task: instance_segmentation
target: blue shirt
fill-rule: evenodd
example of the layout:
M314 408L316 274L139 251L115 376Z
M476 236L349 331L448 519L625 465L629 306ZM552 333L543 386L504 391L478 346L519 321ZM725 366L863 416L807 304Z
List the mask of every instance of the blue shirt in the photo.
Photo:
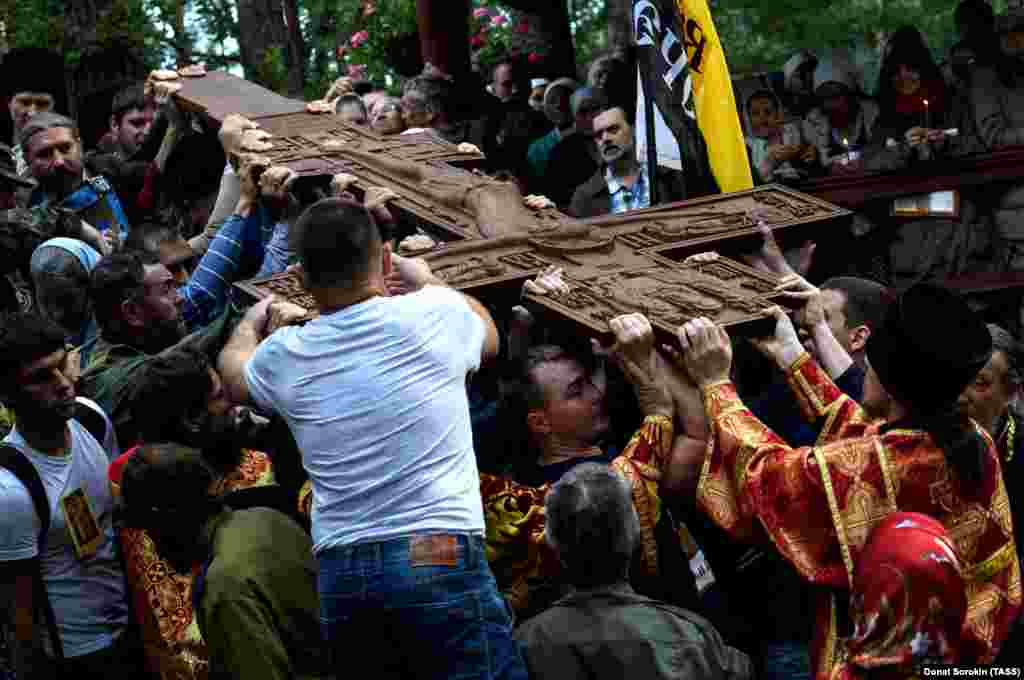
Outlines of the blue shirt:
M639 209L650 207L650 192L646 169L641 167L636 181L631 189L626 187L621 178L614 176L610 167L606 171L605 176L611 199L612 214L618 214Z
M184 300L182 316L190 331L206 326L224 311L231 285L239 276L246 244L255 241L262 249L262 264L256 276L263 277L284 271L288 260L287 240L288 236L288 224L267 225L265 213L254 209L249 216L244 218L236 214L229 217L219 230L189 281L180 291Z

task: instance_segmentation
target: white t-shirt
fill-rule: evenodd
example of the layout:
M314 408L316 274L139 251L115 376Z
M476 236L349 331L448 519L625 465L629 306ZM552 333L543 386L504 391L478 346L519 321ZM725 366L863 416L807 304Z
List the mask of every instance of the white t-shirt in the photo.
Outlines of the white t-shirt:
M105 450L84 427L74 420L69 420L72 442L70 454L58 457L44 454L31 448L15 427L4 440L4 444L16 448L31 461L43 482L50 503L51 521L42 563L44 580L66 657L77 657L107 648L128 622L124 572L115 552L115 538L112 524L113 500L108 479L109 462L118 455L116 447ZM31 559L39 555L38 535L41 525L29 492L21 482L6 469L0 469L0 562ZM102 534L101 542L94 555L81 561L77 558L60 500L78 490L83 492ZM114 430L104 413L108 433ZM41 632L49 650L48 635Z
M313 486L312 529L315 553L333 547L429 532L483 532L484 523L466 389L467 374L479 368L486 326L461 295L445 287L429 286L418 292L398 297L379 297L318 318L301 328L291 327L279 330L261 344L245 368L246 384L255 403L284 417L294 435Z

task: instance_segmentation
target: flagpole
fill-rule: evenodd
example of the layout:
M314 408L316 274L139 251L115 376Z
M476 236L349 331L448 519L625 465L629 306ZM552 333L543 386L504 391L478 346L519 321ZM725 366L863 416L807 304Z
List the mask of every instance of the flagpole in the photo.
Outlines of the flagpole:
M658 204L657 168L658 164L657 148L655 126L655 111L654 100L650 93L645 92L644 100L645 108L646 144L647 154L647 172L650 203L652 207ZM641 82L641 89L645 87L646 83Z

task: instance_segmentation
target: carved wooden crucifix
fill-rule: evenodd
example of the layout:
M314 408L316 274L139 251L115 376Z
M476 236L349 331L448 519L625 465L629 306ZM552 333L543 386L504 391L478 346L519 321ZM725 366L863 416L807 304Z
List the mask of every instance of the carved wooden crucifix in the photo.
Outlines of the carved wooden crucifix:
M306 114L303 102L292 101L228 74L214 72L203 78L186 80L178 97L184 108L221 120L231 113L244 114L272 134L273 149L263 155L304 175L329 175L344 171L358 177L360 189L383 185L400 196L393 207L418 220L421 227L443 243L422 254L439 277L454 287L486 297L498 290L515 290L551 265L562 267L573 292L564 297L526 296L533 305L598 333L607 332L607 320L621 313L644 312L661 332L669 332L686 320L703 315L725 325L747 325L765 319L764 310L777 302L774 278L731 259L694 263L687 256L713 250L731 254L758 248L758 221L773 227L782 243L847 221L852 213L807 195L776 185L580 221L552 209L535 211L525 207L515 185L475 174L456 165L480 157L467 153L431 134L382 137L366 129L344 124L331 114ZM241 289L256 298L274 292L310 309L312 300L293 277L281 276L238 284Z

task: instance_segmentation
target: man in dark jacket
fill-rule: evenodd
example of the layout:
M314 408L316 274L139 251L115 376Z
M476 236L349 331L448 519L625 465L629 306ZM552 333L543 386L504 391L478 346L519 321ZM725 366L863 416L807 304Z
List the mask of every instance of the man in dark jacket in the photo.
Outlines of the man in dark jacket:
M753 669L747 656L725 644L712 625L696 614L636 594L627 583L631 559L639 546L640 525L627 481L612 467L596 463L584 463L567 472L547 495L545 539L556 552L576 590L543 613L523 624L516 632L516 637L525 647L532 678L630 678L638 680L661 678L751 678Z
M569 209L570 214L580 218L593 217L610 213L619 214L652 206L651 183L647 168L637 161L634 133L634 116L631 110L615 105L607 108L594 119L594 137L603 166L587 181L575 190ZM688 186L684 174L680 171L659 166L655 180L657 203L668 203L718 192L714 187Z

